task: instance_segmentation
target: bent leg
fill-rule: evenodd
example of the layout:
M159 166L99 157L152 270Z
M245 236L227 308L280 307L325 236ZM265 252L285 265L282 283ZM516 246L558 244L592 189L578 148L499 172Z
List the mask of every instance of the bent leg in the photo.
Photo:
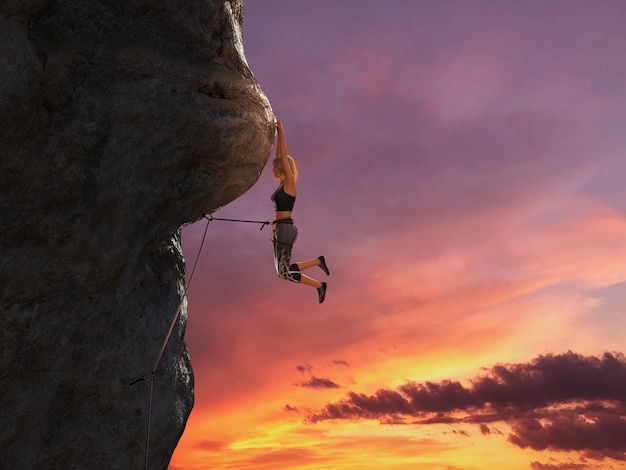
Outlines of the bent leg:
M288 279L294 282L300 283L302 275L301 274L298 266L296 263L292 263L294 264L289 265L288 275Z
M316 259L306 260L308 261L303 261L295 263L296 264L297 264L299 270L303 270L320 265L319 260L317 257Z
M322 283L323 282L321 282L301 273L300 279L300 283L318 288L321 287Z
M274 251L275 265L278 276L282 279L311 286L317 289L320 304L324 301L326 292L326 284L301 273L302 270L317 266L321 267L328 275L328 268L326 267L322 257L295 263L291 263L292 248L297 236L297 229L294 224L281 223L275 225L273 243L274 241Z
M274 255L276 272L281 279L289 280L296 283L300 282L301 275L298 266L294 263L290 263L292 246L290 244L282 243L278 241L274 241Z
M329 270L326 264L324 256L320 256L316 258L295 263L300 271L316 266L321 268L327 275L330 275Z

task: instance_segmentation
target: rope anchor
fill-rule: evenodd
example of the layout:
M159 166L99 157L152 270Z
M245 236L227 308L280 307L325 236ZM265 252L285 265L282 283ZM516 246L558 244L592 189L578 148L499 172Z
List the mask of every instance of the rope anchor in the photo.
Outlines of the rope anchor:
M155 376L155 372L154 371L150 371L139 378L129 383L131 387L136 384L142 381L144 381L153 380Z

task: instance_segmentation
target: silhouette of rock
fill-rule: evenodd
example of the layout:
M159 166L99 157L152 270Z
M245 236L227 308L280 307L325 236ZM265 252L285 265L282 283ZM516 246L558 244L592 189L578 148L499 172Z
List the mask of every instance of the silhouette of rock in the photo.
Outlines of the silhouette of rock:
M150 382L128 385L150 370L184 292L185 272L179 237L180 227L237 198L255 183L270 154L274 133L273 111L244 60L242 41L243 0L4 0L0 5L0 301L0 445L3 469L144 469ZM186 312L185 304L154 378L149 467L165 470L193 405L193 376L184 339Z

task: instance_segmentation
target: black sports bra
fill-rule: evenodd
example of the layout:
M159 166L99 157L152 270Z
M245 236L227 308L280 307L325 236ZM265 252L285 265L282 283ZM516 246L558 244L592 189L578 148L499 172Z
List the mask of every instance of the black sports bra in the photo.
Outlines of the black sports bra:
M272 194L271 199L275 209L275 211L292 211L295 204L296 197L288 194L284 191L283 185L280 185L278 189Z

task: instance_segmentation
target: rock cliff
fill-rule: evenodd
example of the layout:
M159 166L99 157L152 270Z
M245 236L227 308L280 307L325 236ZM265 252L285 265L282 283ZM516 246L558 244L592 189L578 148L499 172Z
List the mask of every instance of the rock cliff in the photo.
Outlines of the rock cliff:
M184 292L185 272L179 237L180 227L237 198L255 183L270 154L274 133L272 110L245 61L242 44L243 0L3 0L0 4L0 302L0 467L10 469L144 469L149 388L145 381L132 387L128 384L150 370ZM184 306L159 366L154 383L149 468L165 470L193 405L193 377L184 337L186 310Z

